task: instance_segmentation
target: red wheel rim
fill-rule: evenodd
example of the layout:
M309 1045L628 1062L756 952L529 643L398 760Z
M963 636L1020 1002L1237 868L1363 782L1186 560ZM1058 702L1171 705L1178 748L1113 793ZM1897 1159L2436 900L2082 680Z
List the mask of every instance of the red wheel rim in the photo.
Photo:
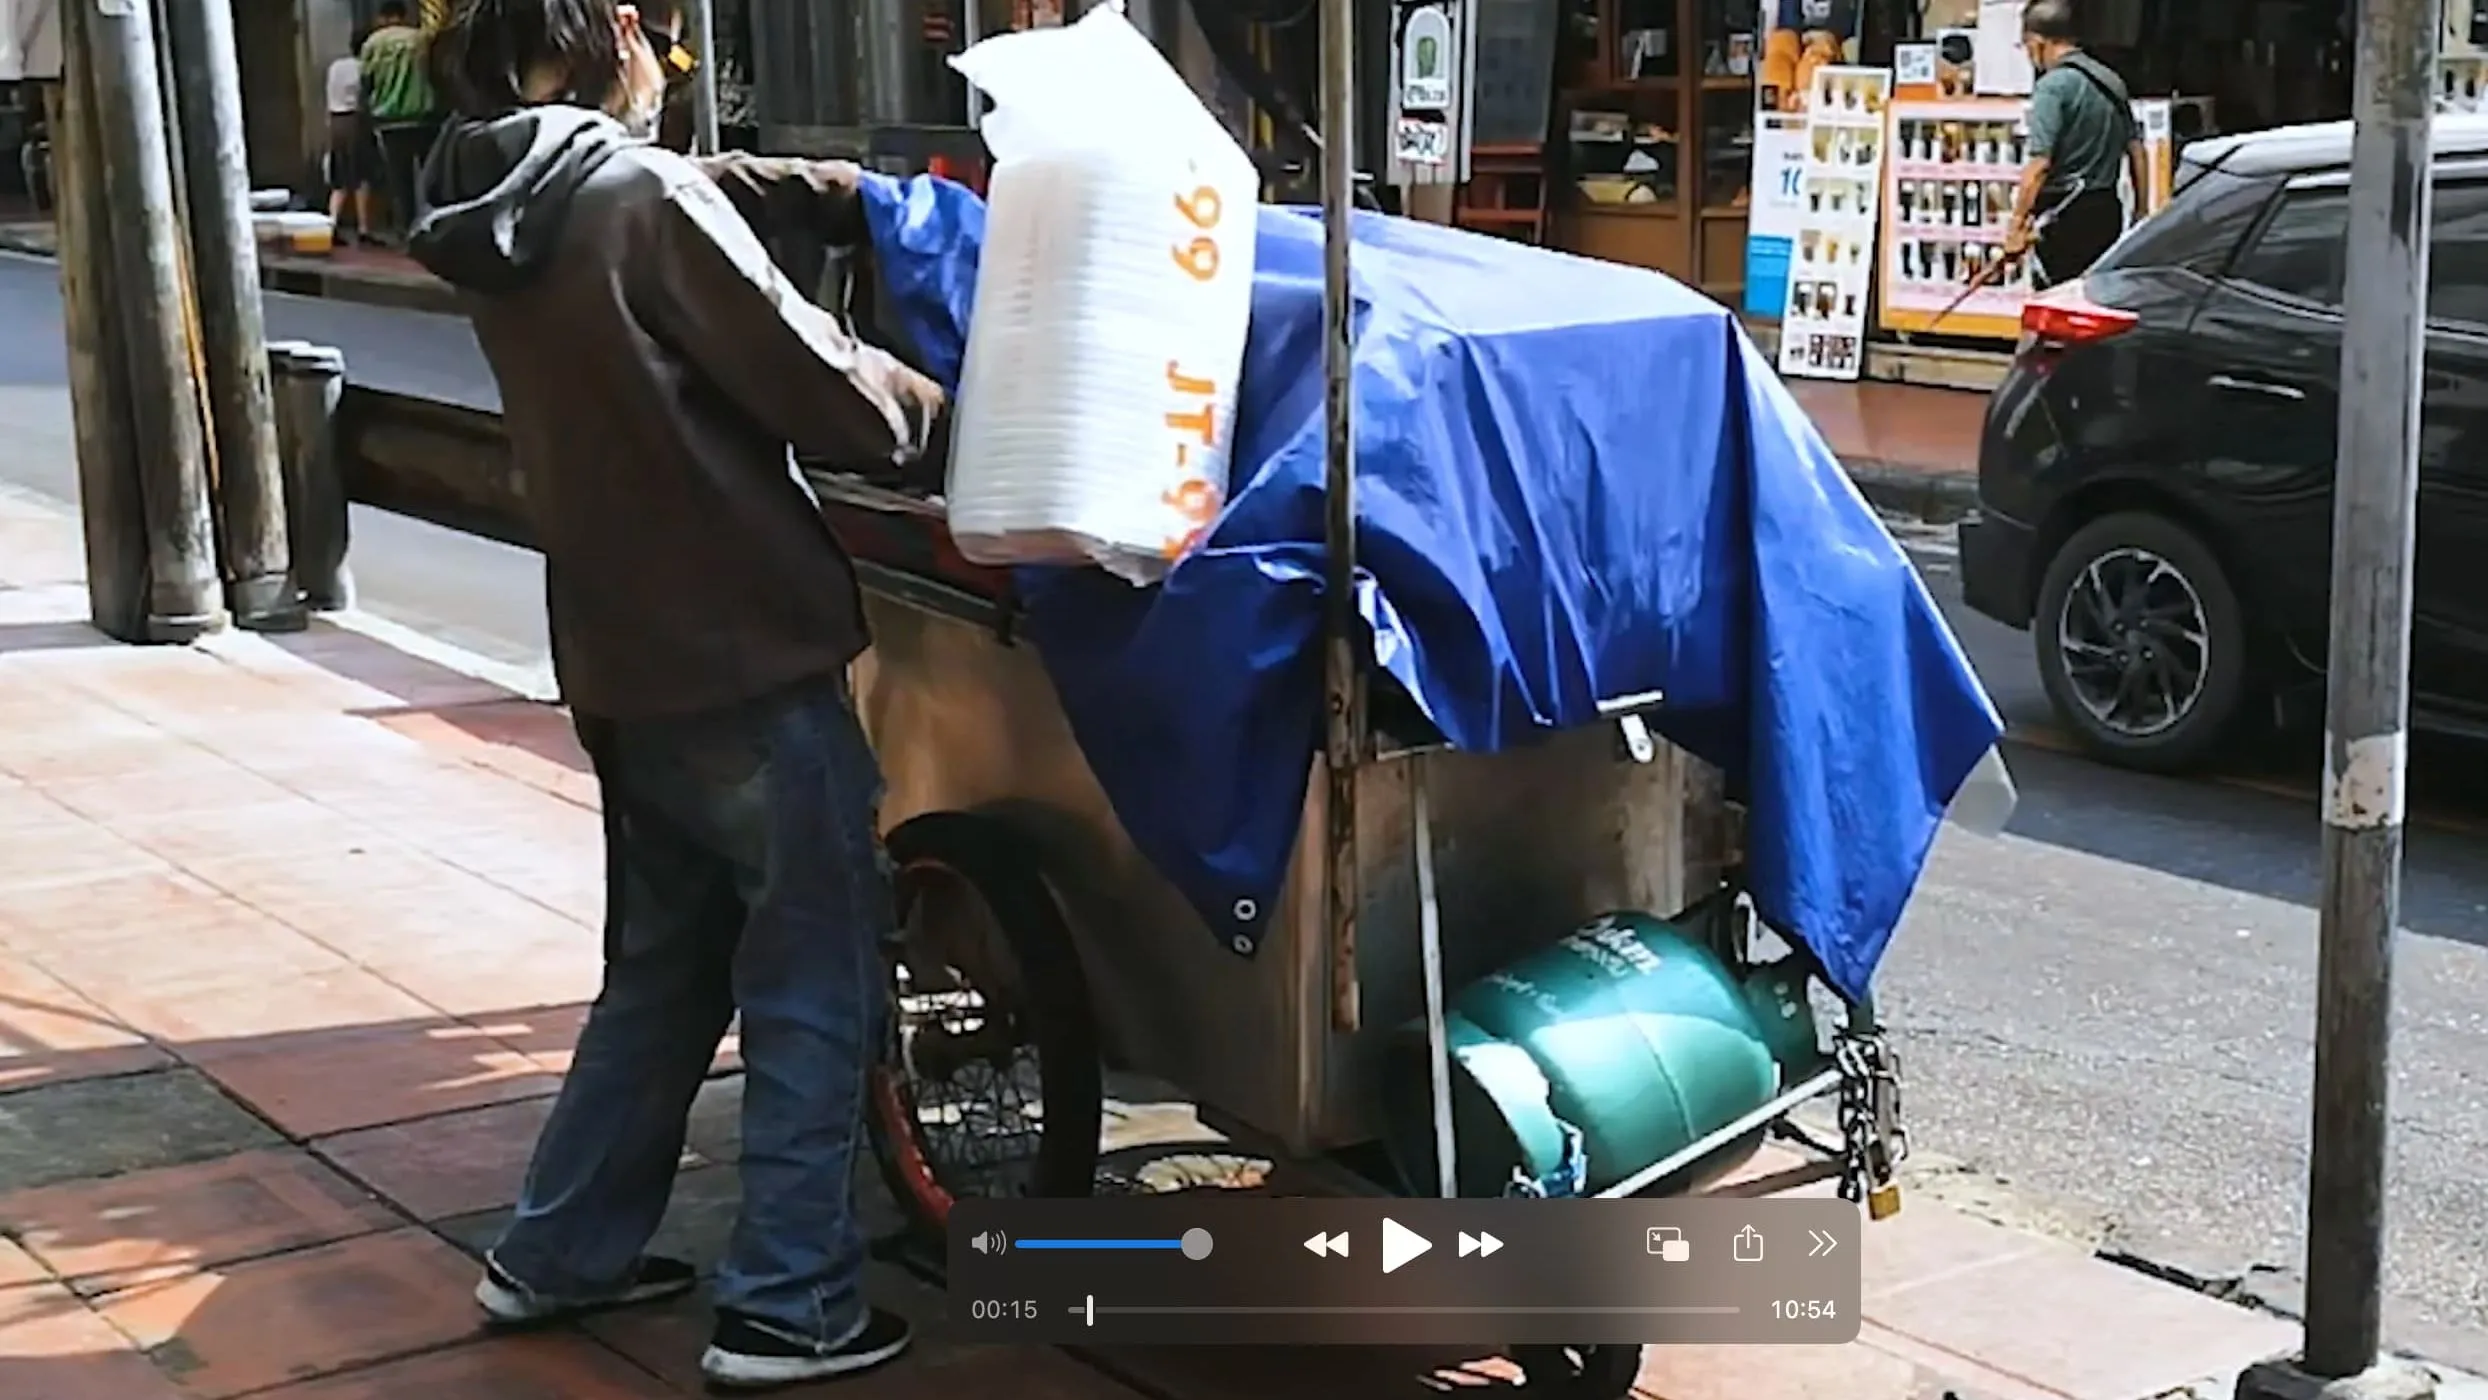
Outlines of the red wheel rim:
M921 1218L938 1228L945 1225L955 1199L940 1182L920 1141L915 1110L894 1075L885 1067L876 1067L869 1079L874 1112L880 1117L893 1155L895 1172Z

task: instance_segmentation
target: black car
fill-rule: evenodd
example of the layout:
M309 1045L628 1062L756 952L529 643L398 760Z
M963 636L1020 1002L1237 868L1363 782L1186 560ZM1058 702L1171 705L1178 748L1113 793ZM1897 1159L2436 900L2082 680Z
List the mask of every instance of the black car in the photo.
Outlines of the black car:
M2336 123L2200 141L2186 148L2171 205L2128 235L2081 281L2043 293L2028 306L2015 363L1989 405L1980 448L1980 511L1959 533L1964 598L1974 610L2034 634L2041 678L2058 714L2093 752L2127 766L2169 771L2201 762L2246 719L2272 716L2286 700L2320 696L2327 635L2350 127ZM2436 178L2416 551L2414 722L2488 736L2488 117L2446 116L2435 122Z

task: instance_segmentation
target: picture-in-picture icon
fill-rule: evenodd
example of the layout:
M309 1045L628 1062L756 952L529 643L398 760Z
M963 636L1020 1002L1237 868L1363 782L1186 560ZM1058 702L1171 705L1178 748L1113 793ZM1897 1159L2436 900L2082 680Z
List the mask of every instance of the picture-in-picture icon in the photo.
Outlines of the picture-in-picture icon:
M1678 1227L1651 1227L1646 1230L1646 1253L1658 1256L1666 1263L1688 1263L1690 1256L1690 1245Z

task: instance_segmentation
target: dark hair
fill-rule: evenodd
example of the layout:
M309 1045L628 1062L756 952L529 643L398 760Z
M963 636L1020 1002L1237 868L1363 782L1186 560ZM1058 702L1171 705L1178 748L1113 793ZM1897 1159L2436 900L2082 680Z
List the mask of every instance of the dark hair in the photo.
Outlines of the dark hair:
M409 9L404 0L382 0L376 8L376 18L380 21L405 21L409 16Z
M472 117L491 116L530 104L527 86L534 73L549 71L566 75L566 84L551 100L593 107L603 107L621 81L626 60L617 43L618 8L627 0L459 0L455 11L430 42L429 65L433 84L460 114ZM673 21L678 15L679 0L640 0L635 7L652 25Z
M2072 0L2031 0L2023 12L2022 29L2025 35L2055 42L2073 43L2080 39Z

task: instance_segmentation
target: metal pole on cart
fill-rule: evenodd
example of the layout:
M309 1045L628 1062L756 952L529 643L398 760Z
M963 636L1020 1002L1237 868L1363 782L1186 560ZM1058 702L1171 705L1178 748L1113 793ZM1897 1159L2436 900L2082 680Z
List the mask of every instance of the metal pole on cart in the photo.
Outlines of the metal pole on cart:
M1358 962L1357 782L1367 743L1365 643L1355 592L1357 542L1352 390L1353 306L1350 279L1351 222L1356 171L1355 94L1356 17L1354 0L1319 0L1320 122L1323 141L1321 197L1325 231L1323 311L1326 425L1325 490L1325 926L1331 963L1332 1023L1335 1031L1353 1032L1362 1022Z
M1326 425L1325 522L1325 682L1326 688L1325 911L1331 961L1333 1030L1352 1033L1362 1025L1358 956L1360 883L1357 834L1358 772L1368 755L1367 668L1370 646L1356 596L1357 543L1353 400L1354 303L1350 273L1356 176L1355 103L1356 17L1354 0L1320 0L1322 206L1325 230L1324 347ZM1431 1076L1437 1195L1457 1196L1457 1160L1451 1113L1443 956L1425 757L1414 754L1408 760L1425 1010Z
M2428 1371L2382 1360L2381 1308L2393 941L2399 914L2407 750L2409 647L2432 176L2431 121L2438 52L2438 0L2367 0L2361 5L2348 220L2323 793L2323 852L2303 1356L2257 1367L2239 1378L2239 1400L2354 1394L2379 1400L2417 1400L2435 1393Z

